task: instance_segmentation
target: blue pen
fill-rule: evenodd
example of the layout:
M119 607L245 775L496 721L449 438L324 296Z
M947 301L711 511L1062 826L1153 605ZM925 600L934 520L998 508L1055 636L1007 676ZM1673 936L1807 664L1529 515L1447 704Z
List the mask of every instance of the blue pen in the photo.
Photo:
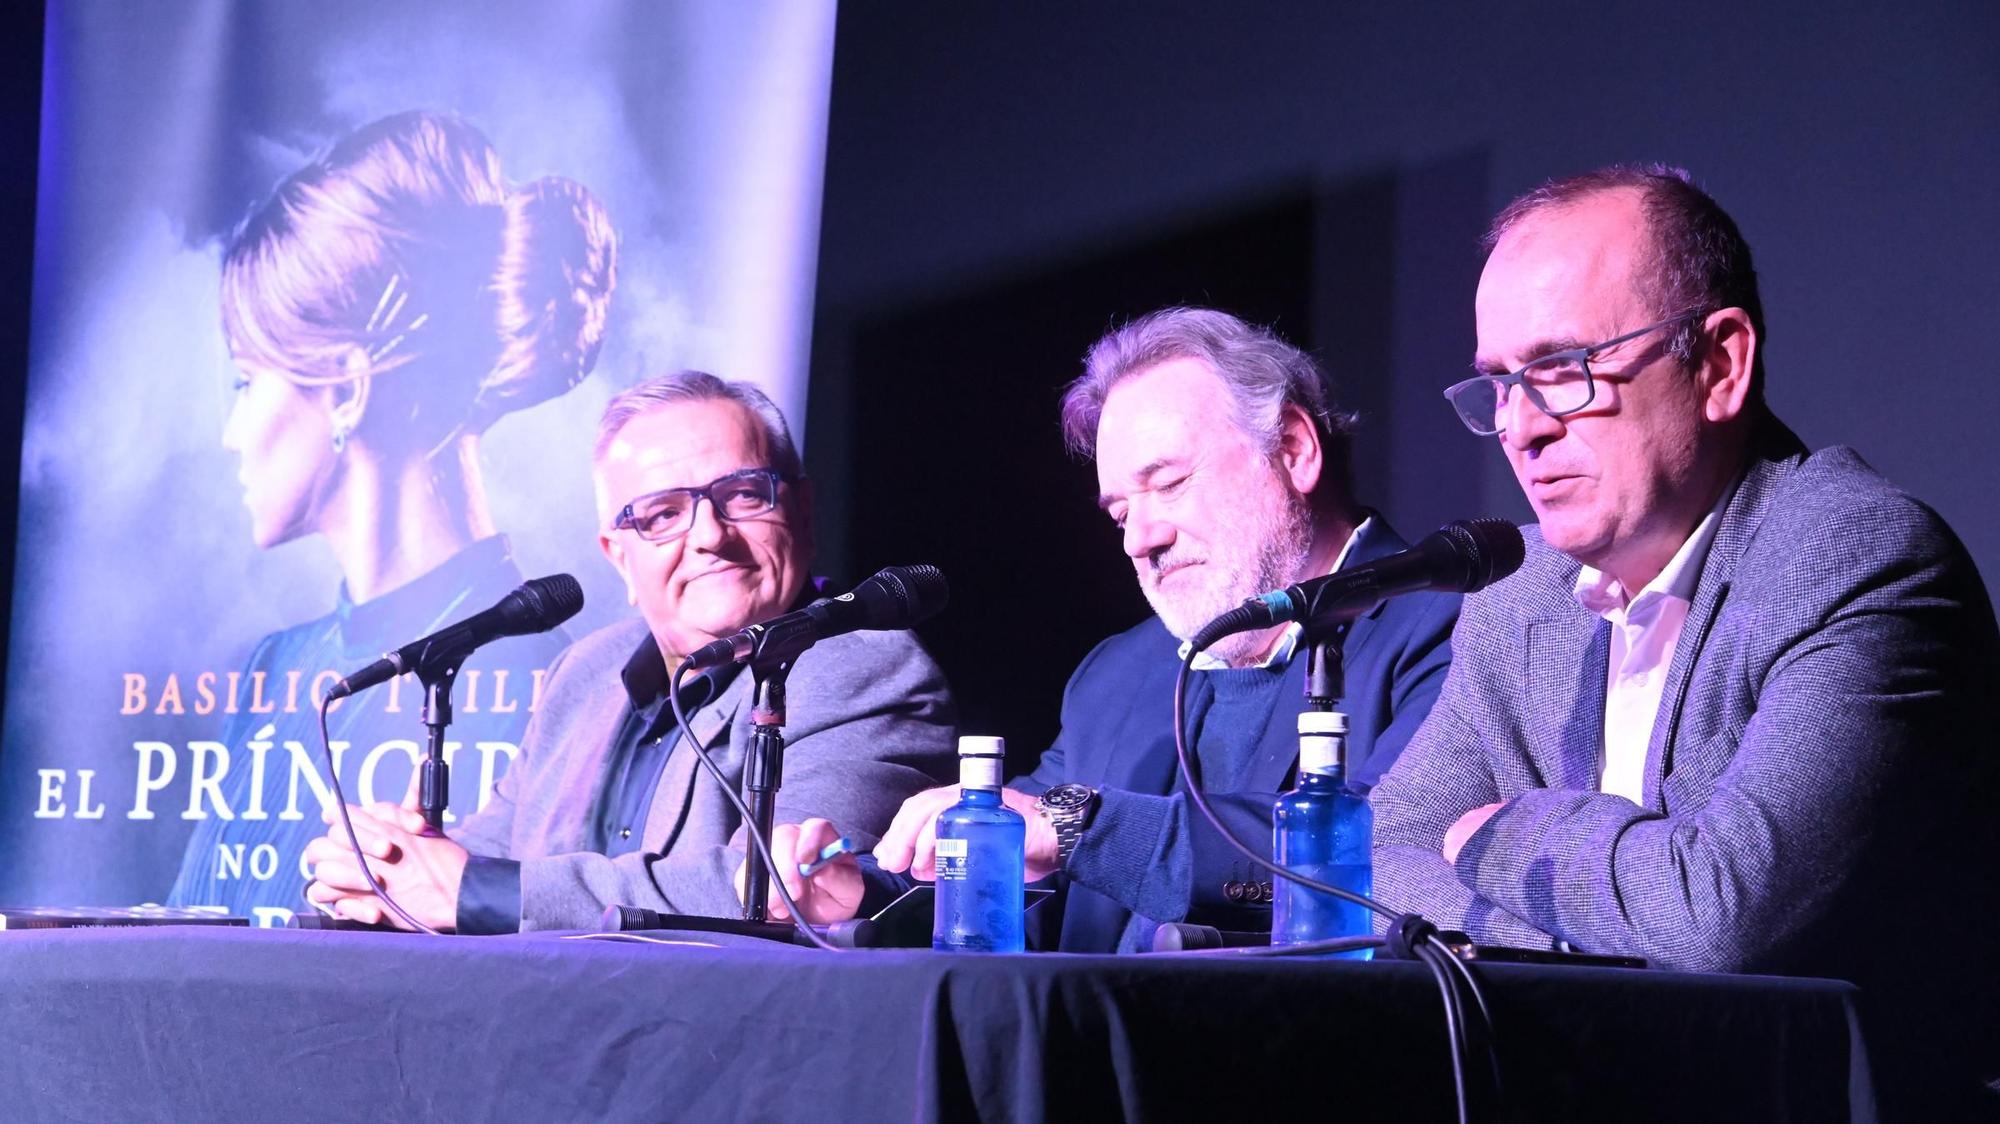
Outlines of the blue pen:
M799 863L799 872L802 877L811 878L841 855L855 853L858 848L850 838L843 836L826 845L820 850L816 859L812 863Z

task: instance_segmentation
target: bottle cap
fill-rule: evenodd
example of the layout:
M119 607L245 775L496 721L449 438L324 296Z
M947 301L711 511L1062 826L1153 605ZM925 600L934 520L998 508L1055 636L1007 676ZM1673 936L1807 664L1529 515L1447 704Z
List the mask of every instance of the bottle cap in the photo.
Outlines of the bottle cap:
M1348 730L1348 719L1346 714L1338 711L1309 711L1300 712L1298 719L1298 733L1302 735L1326 735L1345 734Z
M998 736L965 735L959 738L957 752L960 757L1005 757L1005 738Z

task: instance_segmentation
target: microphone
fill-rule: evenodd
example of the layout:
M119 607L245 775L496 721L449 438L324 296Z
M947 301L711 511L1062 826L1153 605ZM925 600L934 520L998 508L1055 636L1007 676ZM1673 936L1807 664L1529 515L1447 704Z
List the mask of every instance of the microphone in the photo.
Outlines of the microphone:
M776 661L790 660L822 639L855 631L905 629L941 611L948 601L948 587L942 572L931 565L886 567L844 595L822 599L761 624L753 624L698 649L687 657L690 667L700 669L744 662L754 657Z
M410 671L424 672L461 661L473 651L496 638L545 632L572 618L583 606L583 593L577 580L566 573L524 582L489 609L390 652L377 661L339 681L326 695L329 701L346 697Z
M1395 554L1251 598L1207 623L1190 641L1193 650L1202 650L1227 635L1299 620L1310 630L1358 616L1390 597L1422 590L1468 593L1477 591L1517 570L1524 559L1524 544L1518 527L1498 517L1451 522L1413 546Z

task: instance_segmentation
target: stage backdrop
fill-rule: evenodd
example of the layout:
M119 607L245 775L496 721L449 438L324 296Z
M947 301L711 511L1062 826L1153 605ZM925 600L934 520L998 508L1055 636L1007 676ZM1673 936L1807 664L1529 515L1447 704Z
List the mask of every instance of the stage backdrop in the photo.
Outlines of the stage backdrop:
M298 902L299 856L329 798L313 706L335 676L492 602L526 576L569 571L584 583L588 605L563 634L496 645L476 656L454 694L452 816L468 815L504 771L534 710L543 667L564 642L631 610L598 546L588 458L596 419L609 395L647 375L687 366L762 383L803 433L804 381L834 19L832 3L646 2L270 5L213 0L131 6L57 2L48 11L31 354L0 800L0 904L219 904L272 921ZM398 799L424 737L418 689L408 679L337 705L330 724L350 800Z

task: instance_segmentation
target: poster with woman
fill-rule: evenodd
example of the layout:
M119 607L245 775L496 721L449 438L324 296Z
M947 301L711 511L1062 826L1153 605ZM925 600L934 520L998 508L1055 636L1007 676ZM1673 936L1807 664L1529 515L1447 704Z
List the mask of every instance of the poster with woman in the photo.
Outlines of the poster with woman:
M611 394L650 373L691 366L760 382L803 431L804 375L833 25L831 4L644 3L276 6L190 0L135 9L60 3L50 5L20 526L0 792L0 903L218 906L269 925L296 909L304 877L297 859L332 795L317 706L333 682L391 649L493 604L530 575L572 572L586 589L585 613L563 630L489 644L470 659L453 691L451 819L478 808L512 758L536 705L542 669L566 641L626 610L617 578L597 554L588 458L596 415ZM334 705L327 719L338 777L350 800L400 799L425 741L421 688L408 676Z

